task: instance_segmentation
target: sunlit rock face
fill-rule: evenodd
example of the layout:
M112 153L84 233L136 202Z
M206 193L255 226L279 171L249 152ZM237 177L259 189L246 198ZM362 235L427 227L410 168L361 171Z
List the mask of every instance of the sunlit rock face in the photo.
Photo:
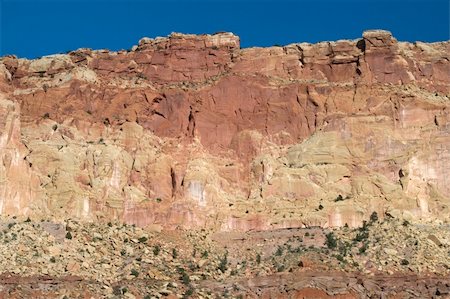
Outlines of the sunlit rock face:
M224 230L260 230L286 227L359 225L375 211L381 217L386 214L419 222L444 220L450 217L450 43L400 43L386 30L365 31L360 40L287 45L282 47L240 49L238 37L230 33L207 35L173 34L166 38L143 38L132 50L115 52L83 49L33 60L3 57L0 64L0 213L7 214L42 215L105 221L115 219L144 227L167 228L208 228Z

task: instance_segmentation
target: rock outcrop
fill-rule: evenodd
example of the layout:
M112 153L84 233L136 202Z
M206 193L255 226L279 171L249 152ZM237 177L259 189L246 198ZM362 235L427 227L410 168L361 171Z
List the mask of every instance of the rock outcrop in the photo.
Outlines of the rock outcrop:
M400 43L387 31L365 31L361 40L294 44L281 47L239 49L239 37L229 33L206 35L173 34L167 38L143 39L131 51L115 51L83 49L33 60L4 57L0 60L0 158L0 214L50 215L90 220L115 219L144 227L189 228L211 227L223 230L244 230L310 226L358 226L374 211L419 222L449 219L450 209L450 42L432 43Z

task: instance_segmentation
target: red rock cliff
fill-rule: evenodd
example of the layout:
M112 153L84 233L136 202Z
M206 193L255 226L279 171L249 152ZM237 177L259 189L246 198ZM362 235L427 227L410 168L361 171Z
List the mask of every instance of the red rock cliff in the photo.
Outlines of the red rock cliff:
M115 218L142 226L155 225L168 228L185 227L211 227L224 230L242 230L311 225L331 226L358 225L374 211L381 215L388 213L418 221L448 219L450 202L450 43L399 43L388 31L366 31L361 40L294 44L282 47L240 49L238 37L230 33L207 35L173 34L167 38L143 39L130 51L111 52L81 49L62 55L54 55L32 60L3 57L0 61L0 158L0 210L1 214L53 215L57 217L77 217L90 220Z

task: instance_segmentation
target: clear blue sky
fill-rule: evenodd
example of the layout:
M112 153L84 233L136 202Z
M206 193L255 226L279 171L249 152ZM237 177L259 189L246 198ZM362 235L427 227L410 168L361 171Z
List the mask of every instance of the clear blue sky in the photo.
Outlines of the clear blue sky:
M353 39L361 37L362 30L373 28L389 29L398 40L413 41L440 41L449 39L449 0L348 0L344 1L332 0L304 1L296 0L244 0L240 1L210 0L149 1L139 0L93 0L89 1L61 0L0 0L0 55L10 54L31 58L86 47L95 49L106 48L114 50L131 48L142 37L166 36L172 32L193 33L213 33L219 31L231 31L240 36L242 47L280 45L296 42L315 42L324 40Z

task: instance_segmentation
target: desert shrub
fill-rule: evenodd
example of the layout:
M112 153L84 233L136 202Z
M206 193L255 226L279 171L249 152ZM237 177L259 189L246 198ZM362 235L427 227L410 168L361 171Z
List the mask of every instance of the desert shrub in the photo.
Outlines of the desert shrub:
M137 270L133 269L131 271L131 275L136 276L134 277L138 277L139 276L139 272Z
M153 248L153 253L155 256L159 255L159 254L161 250L160 245L155 245Z
M275 253L276 256L281 256L283 254L283 250L281 246L278 246L277 251Z
M223 274L228 268L228 261L227 257L228 253L227 254L226 252L220 261L218 268Z
M178 257L178 253L176 249L174 247L172 250L172 256L174 259Z
M341 262L344 262L344 257L342 255L338 254L339 255L335 255L336 259Z
M333 232L331 232L327 234L326 235L325 245L330 249L333 249L337 247L337 241L336 237L335 237Z
M181 276L181 280L185 285L189 285L191 281L189 276L186 272L184 268L179 267L177 270L177 271Z
M261 255L258 253L256 256L256 263L260 264L261 262Z
M191 287L184 293L182 298L185 299L186 299L193 295L194 291L195 290Z
M377 212L374 211L371 215L370 218L370 222L372 223L377 222L379 218L378 217Z
M361 231L357 233L357 234L353 240L356 242L358 242L363 241L367 239L369 235L367 231Z
M366 242L364 242L362 246L359 248L359 252L360 254L364 254L368 248L368 243Z
M283 264L279 264L277 267L277 272L283 272L285 270L285 266Z
M145 243L148 239L148 238L144 236L139 238L138 237L138 241L141 243Z

